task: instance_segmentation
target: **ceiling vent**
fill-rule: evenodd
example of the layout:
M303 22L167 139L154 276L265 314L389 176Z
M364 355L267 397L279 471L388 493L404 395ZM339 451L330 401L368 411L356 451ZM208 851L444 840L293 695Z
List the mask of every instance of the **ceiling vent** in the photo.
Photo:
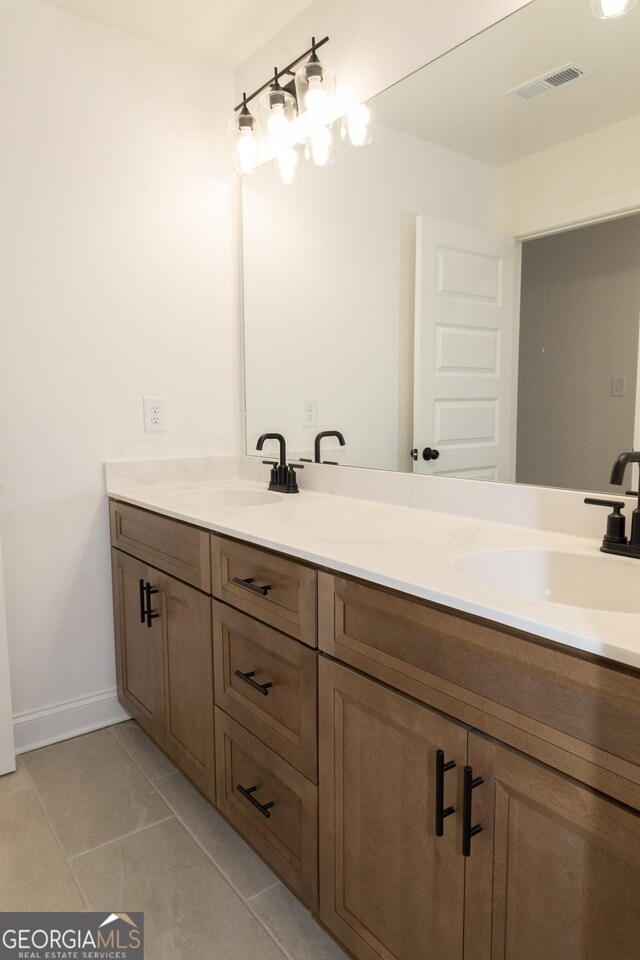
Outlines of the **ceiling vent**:
M531 102L547 96L557 90L580 81L594 75L592 71L575 62L571 62L555 70L508 91L507 95L526 102Z

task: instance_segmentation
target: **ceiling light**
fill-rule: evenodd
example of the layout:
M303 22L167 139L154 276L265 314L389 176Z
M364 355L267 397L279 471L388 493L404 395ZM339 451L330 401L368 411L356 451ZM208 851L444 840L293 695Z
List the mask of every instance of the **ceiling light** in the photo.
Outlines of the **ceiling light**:
M617 17L627 13L636 5L637 0L591 0L592 13L596 17L602 19L609 19Z

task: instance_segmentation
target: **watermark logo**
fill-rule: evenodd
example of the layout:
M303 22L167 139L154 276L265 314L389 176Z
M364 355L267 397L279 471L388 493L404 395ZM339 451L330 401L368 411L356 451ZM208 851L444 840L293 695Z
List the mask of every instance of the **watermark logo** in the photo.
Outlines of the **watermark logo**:
M0 960L144 960L144 922L142 913L35 913L0 913Z

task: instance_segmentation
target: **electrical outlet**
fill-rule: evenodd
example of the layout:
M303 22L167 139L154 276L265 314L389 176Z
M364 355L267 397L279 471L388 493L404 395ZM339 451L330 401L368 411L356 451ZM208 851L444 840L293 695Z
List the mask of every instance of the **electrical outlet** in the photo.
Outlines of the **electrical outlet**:
M143 397L144 429L145 432L166 432L166 403L165 398L153 397Z
M301 400L301 425L304 427L317 427L317 413L318 401L314 398L309 398Z

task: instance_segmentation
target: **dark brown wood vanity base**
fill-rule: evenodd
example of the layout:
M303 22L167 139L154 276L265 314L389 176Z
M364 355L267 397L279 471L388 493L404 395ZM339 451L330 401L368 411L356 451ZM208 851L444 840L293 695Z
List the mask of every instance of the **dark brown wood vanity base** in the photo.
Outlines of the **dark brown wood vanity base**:
M110 502L118 692L122 705L333 934L358 960L636 960L640 941L640 672L524 633L360 581L114 500Z

